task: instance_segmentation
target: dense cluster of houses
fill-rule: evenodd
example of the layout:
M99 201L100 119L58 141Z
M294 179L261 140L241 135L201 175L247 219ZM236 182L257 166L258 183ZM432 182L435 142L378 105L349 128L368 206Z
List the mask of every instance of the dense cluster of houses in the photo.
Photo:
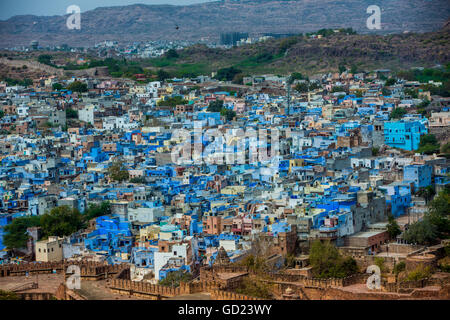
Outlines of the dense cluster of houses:
M29 228L30 249L37 261L56 261L66 259L90 259L112 263L131 263L132 279L163 280L169 272L179 270L196 274L200 266L213 264L226 259L231 262L241 261L258 244L263 244L271 257L280 264L285 256L297 254L301 245L315 239L330 240L340 247L366 254L375 254L389 239L385 226L391 213L403 227L424 213L426 203L416 192L422 188L433 185L438 191L450 183L446 157L416 154L422 135L450 127L448 100L421 92L417 100L404 94L414 83L399 81L389 87L390 94L384 97L385 80L382 71L368 74L322 74L309 78L316 88L303 94L292 89L306 80L295 80L288 91L286 77L269 75L245 77L243 86L215 81L207 76L143 84L134 81L88 78L63 80L52 76L35 79L30 87L0 85L0 107L3 113L0 123L0 262L7 263L13 258L3 244L3 227L19 217L41 215L56 207L66 205L84 214L90 203L110 202L112 214L93 219L88 228L64 238L52 237L41 239L39 228ZM241 138L235 131L242 130L267 131L273 139L261 139L253 146L257 154L267 154L266 158L245 156L241 164L226 157L236 152L234 137ZM429 119L415 112L416 108L428 95L429 100L440 101L440 106ZM129 175L129 180L118 182L112 179L108 169L119 159ZM190 143L200 157L180 162L174 150ZM60 83L65 87L75 80L87 84L87 92L81 93L53 89L53 84ZM398 106L406 107L409 112L400 119L390 120L389 114ZM209 104L218 100L224 101L221 112L208 111ZM189 133L191 140L183 142L178 132ZM228 138L222 139L206 134L208 129ZM235 111L231 120L224 110ZM251 144L244 142L244 154Z

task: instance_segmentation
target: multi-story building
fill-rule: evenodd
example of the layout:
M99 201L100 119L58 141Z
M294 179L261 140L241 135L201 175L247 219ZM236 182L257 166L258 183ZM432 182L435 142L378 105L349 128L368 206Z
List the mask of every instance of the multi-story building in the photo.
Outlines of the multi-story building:
M424 124L420 121L407 121L399 120L401 121L389 122L384 123L384 141L386 145L410 151L416 150L419 148L420 138L423 134L427 134L428 131Z

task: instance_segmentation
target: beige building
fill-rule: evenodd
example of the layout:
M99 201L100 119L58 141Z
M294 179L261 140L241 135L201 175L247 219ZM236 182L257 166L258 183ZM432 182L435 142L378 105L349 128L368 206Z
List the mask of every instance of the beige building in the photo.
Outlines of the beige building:
M429 126L432 127L445 127L450 126L450 112L433 112L429 120Z
M49 237L48 239L39 241L36 242L35 251L36 249L36 261L43 262L55 262L63 260L63 247L62 249L63 240L62 238L54 237Z

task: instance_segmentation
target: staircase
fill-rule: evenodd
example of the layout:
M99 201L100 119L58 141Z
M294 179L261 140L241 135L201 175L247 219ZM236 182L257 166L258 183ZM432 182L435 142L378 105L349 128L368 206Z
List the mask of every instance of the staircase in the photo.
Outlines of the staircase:
M35 289L39 288L38 287L38 283L36 282L28 282L30 283L26 283L13 288L9 291L16 292L28 290Z

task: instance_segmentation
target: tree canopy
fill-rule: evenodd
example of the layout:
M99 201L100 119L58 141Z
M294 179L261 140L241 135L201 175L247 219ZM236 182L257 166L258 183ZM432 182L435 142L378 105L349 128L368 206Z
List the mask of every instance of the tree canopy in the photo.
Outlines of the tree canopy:
M426 134L421 136L419 146L418 152L429 155L435 153L439 153L440 147L440 145L435 136L436 135L430 134Z
M211 101L208 106L207 111L212 112L220 112L222 109L224 104L223 101L218 99L219 100Z
M310 250L309 258L314 276L320 278L343 278L355 273L358 272L358 268L354 259L350 257L343 257L339 252L335 246L328 241L324 242L317 240L312 243Z
M40 226L40 216L26 216L24 217L16 218L12 220L12 222L4 227L5 234L3 238L3 242L6 247L10 249L17 248L21 248L25 247L28 239L28 235L26 234L27 228L33 227Z
M180 285L180 282L187 282L191 280L192 278L192 274L186 272L180 271L172 271L174 272L169 272L165 278L159 281L160 286L161 285L177 287Z
M86 211L84 213L85 219L88 220L102 216L111 214L111 206L109 201L103 201L102 203L98 204L91 203L88 207Z
M52 86L52 89L55 90L61 90L63 88L62 84L58 83L54 83Z
M391 112L390 117L392 119L399 119L403 117L407 112L406 109L399 107L397 108L396 108Z
M403 237L405 240L411 243L424 244L432 244L440 240L449 238L450 230L450 222L449 218L450 212L450 189L445 189L428 204L428 212L424 215L423 219L410 225L408 229L404 232Z
M391 239L395 239L400 233L401 235L401 230L397 222L392 214L388 216L388 219L387 230L389 234Z
M175 59L179 57L179 55L175 49L169 49L165 54L166 58L171 59Z
M52 209L49 214L42 215L40 222L42 229L44 237L53 236L57 236L61 237L69 235L83 228L83 217L77 209L73 209L68 206L60 206Z
M84 83L80 81L75 81L73 82L67 86L67 89L74 92L78 92L80 93L89 91L87 89L87 84Z
M121 161L116 161L109 167L108 171L111 179L115 181L121 182L125 181L129 179L129 175L128 171L124 165L125 164Z
M166 106L175 107L178 105L188 104L188 101L183 99L181 96L175 96L173 97L168 97L165 99L157 102L158 106Z
M228 67L230 68L223 68L218 70L216 75L215 78L220 81L232 81L236 75L241 73L242 71L238 69L233 67Z
M85 222L97 217L111 214L111 209L109 201L104 201L99 204L90 203L84 214L80 214L78 210L65 206L57 207L41 216L26 216L13 219L12 222L4 227L5 234L2 242L10 249L17 248L22 248L26 246L28 236L26 232L29 227L41 227L42 237L54 236L64 236L69 235L85 227Z

